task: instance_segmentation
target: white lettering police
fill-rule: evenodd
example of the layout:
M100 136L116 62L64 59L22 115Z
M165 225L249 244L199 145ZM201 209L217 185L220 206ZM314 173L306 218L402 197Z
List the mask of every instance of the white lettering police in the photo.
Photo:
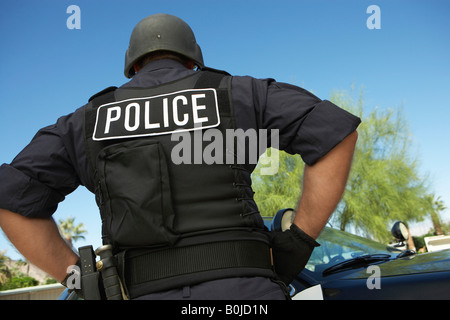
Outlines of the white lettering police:
M275 175L279 167L278 153L279 139L279 130L253 129L226 129L225 131L217 129L220 123L217 94L215 89L191 89L160 95L133 98L105 104L98 107L93 135L92 139L97 141L113 139L119 139L170 134L170 141L180 141L171 149L171 159L174 164L242 164L247 163L254 164L261 163L261 175ZM270 154L264 152L268 147L272 147ZM197 130L191 135L188 131Z
M167 134L180 130L185 131L215 127L219 125L219 120L216 90L212 89L201 89L197 90L187 90L156 96L130 99L107 104L98 107L93 139L98 140L126 138L140 136Z
M127 105L125 109L124 122L124 126L127 131L136 131L140 125L140 121L141 105L137 102L132 102ZM187 124L189 119L189 114L186 112L182 114L183 118L184 119L180 120L179 109L180 106L187 106L188 102L185 96L180 95L175 97L172 101L172 105L171 105L173 120L176 125L181 127ZM199 117L198 113L200 109L205 109L206 105L198 105L198 98L205 98L205 94L195 94L191 96L192 100L193 122L196 123L208 122L208 117ZM118 121L121 117L121 108L117 106L115 107L107 108L107 113L106 124L104 134L109 133L111 122ZM145 129L155 129L161 127L161 123L152 123L150 118L150 101L144 101L144 125ZM169 125L169 106L168 98L163 98L163 126L167 128ZM131 118L134 113L134 119Z

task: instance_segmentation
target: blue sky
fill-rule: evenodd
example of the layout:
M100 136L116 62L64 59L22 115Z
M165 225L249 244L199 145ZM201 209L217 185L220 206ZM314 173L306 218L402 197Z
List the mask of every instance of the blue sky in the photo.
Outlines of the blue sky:
M2 103L0 107L0 163L9 163L41 127L54 123L59 116L67 114L85 103L90 96L110 85L118 86L127 81L123 74L124 56L132 29L139 20L151 14L164 12L179 16L190 24L202 49L206 65L238 75L251 75L258 78L271 78L301 86L326 100L334 89L351 91L352 85L358 91L363 86L366 108L401 108L409 124L413 143L410 148L420 162L420 174L429 178L431 190L450 207L450 147L450 104L448 95L450 90L450 22L448 18L450 2L439 0L422 1L412 0L281 0L277 1L255 0L197 1L107 0L47 0L33 1L18 0L0 2L0 86ZM83 222L89 230L85 241L76 242L77 246L92 244L96 247L100 245L100 219L93 197L81 186L63 202L54 216L56 220L75 215L77 222ZM80 7L81 29L67 29L66 22L71 15L65 11L72 4ZM365 11L371 5L377 5L381 11L381 29L368 29L366 23L371 14ZM0 239L0 250L7 249L7 255L14 258L18 256L2 235ZM417 225L417 231L428 231L428 225ZM446 221L450 220L450 214L448 209L443 216Z

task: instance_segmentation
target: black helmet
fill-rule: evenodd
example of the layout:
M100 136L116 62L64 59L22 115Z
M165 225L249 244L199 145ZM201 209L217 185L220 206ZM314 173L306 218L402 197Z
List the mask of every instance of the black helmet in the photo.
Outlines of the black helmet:
M125 58L125 68L124 73L127 78L131 78L135 73L133 66L140 58L149 53L161 50L175 52L193 60L200 68L204 66L203 58L201 50L197 43L193 32L187 23L181 19L172 15L166 14L155 14L141 20L135 27L132 32L128 49Z

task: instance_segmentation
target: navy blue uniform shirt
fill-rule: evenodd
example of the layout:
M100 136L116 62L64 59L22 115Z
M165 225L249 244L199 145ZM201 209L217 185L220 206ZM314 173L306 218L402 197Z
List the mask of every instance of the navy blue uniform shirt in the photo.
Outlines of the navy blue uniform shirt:
M293 154L300 154L307 164L313 164L358 127L359 119L328 101L323 101L301 88L267 79L261 80L250 77L234 76L232 80L232 101L234 109L236 127L244 130L251 129L279 129L279 148ZM30 217L50 217L56 210L58 204L81 184L93 192L93 178L88 167L85 151L83 129L83 107L74 112L58 119L56 123L40 130L29 144L10 164L3 164L0 168L0 207ZM281 286L269 279L257 277L233 278L210 281L193 286L144 296L143 299L231 299L285 299L285 293ZM187 76L195 71L189 70L177 62L170 60L158 60L147 65L127 83L123 87L147 87L157 85Z
M328 101L320 99L302 88L268 79L257 79L247 76L233 76L232 81L232 102L234 107L236 128L249 129L279 129L279 149L292 154L300 154L307 164L313 164L358 127L359 119ZM49 217L56 211L58 203L79 186L83 185L93 192L93 180L88 169L83 139L83 107L74 112L58 119L56 123L40 130L31 141L10 164L3 164L0 168L0 207L30 217ZM147 87L157 85L184 77L196 71L187 69L178 62L171 60L158 60L147 65L127 83L122 87Z

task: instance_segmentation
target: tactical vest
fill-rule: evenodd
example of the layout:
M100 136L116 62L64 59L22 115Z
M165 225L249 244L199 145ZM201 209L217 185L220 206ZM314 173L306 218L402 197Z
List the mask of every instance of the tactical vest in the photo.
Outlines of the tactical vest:
M104 244L112 244L117 255L122 278L131 297L147 293L229 276L272 276L269 247L262 222L253 199L249 173L243 166L229 160L237 155L235 150L229 150L224 142L222 147L223 161L205 164L203 158L198 161L199 151L205 151L204 138L197 139L210 130L219 130L224 138L226 129L235 129L233 109L231 101L231 76L222 72L210 71L200 71L179 80L148 88L109 88L92 97L85 108L84 126L86 153L95 181L95 192L102 219L102 238ZM194 144L203 141L201 148ZM179 148L182 143L190 148Z

